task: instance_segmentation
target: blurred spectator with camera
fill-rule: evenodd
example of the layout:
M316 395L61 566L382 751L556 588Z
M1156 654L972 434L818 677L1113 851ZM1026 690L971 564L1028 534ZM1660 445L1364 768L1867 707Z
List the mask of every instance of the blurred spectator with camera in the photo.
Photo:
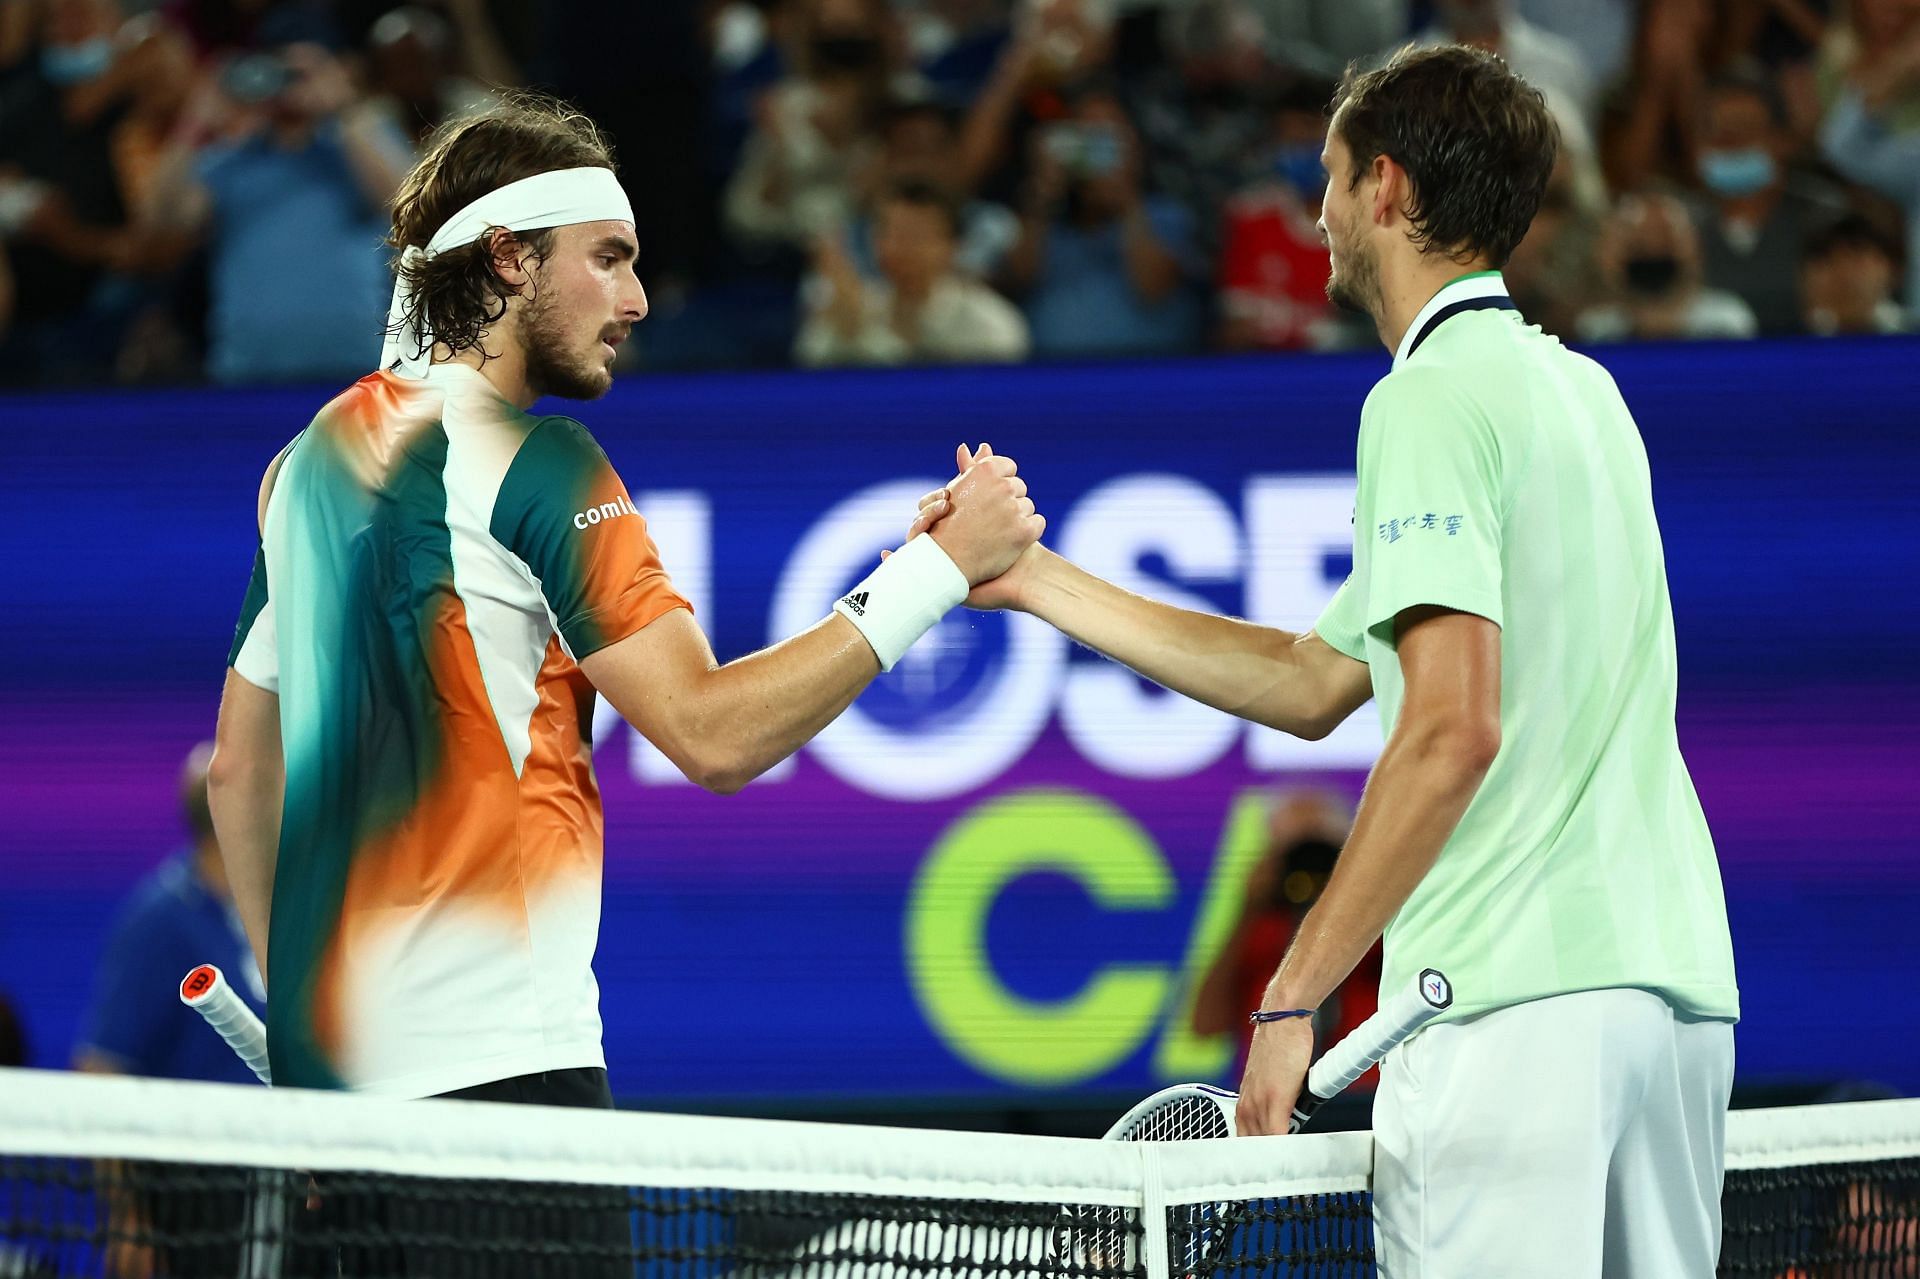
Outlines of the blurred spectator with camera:
M1195 993L1190 1025L1199 1035L1235 1035L1242 1062L1253 1034L1247 1015L1257 1008L1298 927L1327 884L1352 825L1352 810L1338 797L1325 791L1305 790L1278 794L1270 812L1266 843L1249 873L1236 922ZM1383 952L1377 942L1332 998L1315 1015L1317 1038L1325 1046L1338 1041L1376 1011ZM1371 1070L1356 1086L1366 1091L1378 1080Z
M955 265L960 224L957 206L943 190L922 181L903 178L880 199L872 243L880 279L865 279L844 247L833 236L823 236L816 255L818 301L802 329L795 351L799 364L813 366L840 364L889 365L935 362L1001 362L1022 360L1028 349L1027 324L1017 308L976 279L961 273Z
M1815 230L1804 245L1800 276L1804 331L1819 336L1890 334L1908 331L1907 318L1893 295L1899 271L1896 245L1870 220L1860 214L1850 214Z
M1037 133L1072 116L1072 100L1090 85L1101 83L1112 73L1115 33L1113 0L1016 0L1013 34L985 87L973 102L962 129L960 179L967 188L1004 204L1017 204L1024 187Z
M900 61L898 33L885 0L792 0L789 74L759 100L755 125L725 195L726 220L731 233L749 248L805 250L822 234L841 234L856 214L861 176L874 161L878 150L875 134Z
M228 383L352 377L365 373L377 360L392 283L383 238L390 203L413 158L411 141L359 94L344 62L320 45L296 40L232 59L199 93L145 214L148 225L182 252L204 238L210 258L209 374Z
M1833 101L1819 132L1823 155L1842 175L1893 202L1905 216L1907 250L1905 300L1908 316L1920 320L1920 6L1886 0L1855 0L1851 23L1836 34L1829 47L1827 62Z
M1598 256L1600 283L1612 301L1585 311L1577 320L1577 336L1583 341L1735 339L1755 336L1758 324L1752 312L1737 295L1705 287L1699 238L1684 202L1666 192L1622 196L1602 230Z
M178 799L191 844L163 862L134 888L114 923L99 965L74 1056L74 1068L90 1072L237 1083L255 1082L251 1072L232 1050L178 999L178 984L188 971L202 963L215 964L257 1015L263 1011L265 994L253 954L233 903L207 802L207 771L213 743L196 745L182 765Z
M1327 178L1320 159L1325 139L1325 106L1334 91L1330 83L1296 78L1282 87L1271 109L1265 146L1269 170L1228 201L1224 212L1223 248L1219 266L1221 324L1218 345L1229 350L1313 350L1338 346L1346 329L1325 293L1331 258L1317 226Z
M1772 80L1758 64L1745 63L1714 78L1707 87L1697 173L1702 195L1694 214L1701 242L1703 279L1710 287L1738 295L1751 308L1762 334L1790 334L1800 329L1799 249L1813 228L1843 211L1836 193L1789 168L1793 145L1785 105Z
M1203 313L1195 286L1204 270L1195 251L1191 216L1181 203L1143 191L1138 140L1118 99L1107 91L1085 93L1069 118L1033 134L1030 172L1021 204L1022 234L1008 261L1006 280L1024 303L1036 355L1072 357L1173 354L1194 350L1200 344Z
M1193 219L1198 244L1211 255L1218 247L1222 213L1229 198L1255 176L1261 164L1270 118L1261 97L1273 78L1263 27L1247 0L1191 0L1163 10L1158 29L1168 64L1129 78L1125 100L1144 145L1145 180L1154 191L1182 202Z

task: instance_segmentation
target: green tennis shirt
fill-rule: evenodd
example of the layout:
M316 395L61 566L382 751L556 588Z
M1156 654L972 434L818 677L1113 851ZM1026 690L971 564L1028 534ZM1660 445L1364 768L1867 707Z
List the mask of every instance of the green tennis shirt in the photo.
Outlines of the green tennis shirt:
M1677 666L1672 612L1644 445L1611 375L1519 318L1496 271L1452 281L1423 310L1364 406L1359 436L1353 571L1314 628L1334 648L1368 664L1384 727L1391 734L1405 691L1393 633L1398 613L1422 605L1481 615L1501 627L1501 748L1481 787L1432 869L1386 929L1383 989L1399 990L1427 966L1445 971L1457 991L1451 1018L1572 991L1624 987L1652 989L1689 1014L1736 1020L1738 1000L1724 899L1713 841L1676 741Z

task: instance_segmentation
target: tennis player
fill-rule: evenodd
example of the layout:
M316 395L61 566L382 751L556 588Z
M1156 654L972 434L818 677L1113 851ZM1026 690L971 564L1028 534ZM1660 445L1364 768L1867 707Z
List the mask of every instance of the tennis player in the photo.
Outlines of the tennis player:
M1338 866L1267 988L1243 1081L1237 1119L1245 1132L1282 1133L1314 1048L1309 1019L1385 929L1384 989L1402 989L1427 965L1453 978L1454 1007L1387 1059L1375 1108L1377 1237L1383 1272L1397 1279L1704 1276L1714 1273L1737 994L1715 849L1677 744L1675 638L1646 456L1633 419L1607 371L1522 320L1497 271L1529 228L1554 162L1557 132L1539 94L1486 52L1448 47L1399 54L1381 69L1347 78L1336 97L1323 158L1329 177L1322 226L1332 249L1331 297L1370 315L1394 362L1361 411L1353 572L1308 634L1180 610L1127 594L1037 547L969 602L1027 610L1166 686L1256 722L1317 739L1373 695L1389 733ZM916 530L949 507L933 493Z
M595 126L561 105L525 97L444 130L398 193L391 239L401 258L382 367L335 398L269 467L258 494L262 542L226 676L212 775L212 804L238 906L269 983L268 1041L275 1084L608 1107L593 956L600 914L602 818L588 735L596 690L698 784L730 793L807 742L977 582L1001 572L1043 529L1011 461L983 454L956 482L954 527L912 540L808 631L722 667L667 573L621 478L580 422L527 412L542 395L591 400L608 390L616 347L646 314L632 213Z

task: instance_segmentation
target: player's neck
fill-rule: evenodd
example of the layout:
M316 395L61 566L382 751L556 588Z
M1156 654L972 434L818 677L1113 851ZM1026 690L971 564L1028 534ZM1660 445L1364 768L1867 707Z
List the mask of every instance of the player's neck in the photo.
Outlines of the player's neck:
M1449 283L1467 274L1490 269L1490 263L1479 257L1463 264L1439 254L1405 256L1397 262L1382 262L1381 308L1376 320L1379 335L1389 352L1398 351L1406 332L1430 300Z
M444 362L460 364L473 369L506 400L524 412L540 397L529 387L524 349L512 332L496 336L491 335L479 345L449 356Z

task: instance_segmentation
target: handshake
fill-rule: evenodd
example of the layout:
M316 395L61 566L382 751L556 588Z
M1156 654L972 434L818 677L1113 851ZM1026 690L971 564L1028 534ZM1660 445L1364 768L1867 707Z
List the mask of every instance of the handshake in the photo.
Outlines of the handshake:
M1041 552L1038 542L1046 527L1045 517L1039 515L1013 460L996 454L984 443L975 451L962 444L956 451L957 476L945 486L923 496L905 539L909 541L926 532L966 578L970 591L964 602L975 609L1001 609L1021 607L1021 585L1026 570Z

